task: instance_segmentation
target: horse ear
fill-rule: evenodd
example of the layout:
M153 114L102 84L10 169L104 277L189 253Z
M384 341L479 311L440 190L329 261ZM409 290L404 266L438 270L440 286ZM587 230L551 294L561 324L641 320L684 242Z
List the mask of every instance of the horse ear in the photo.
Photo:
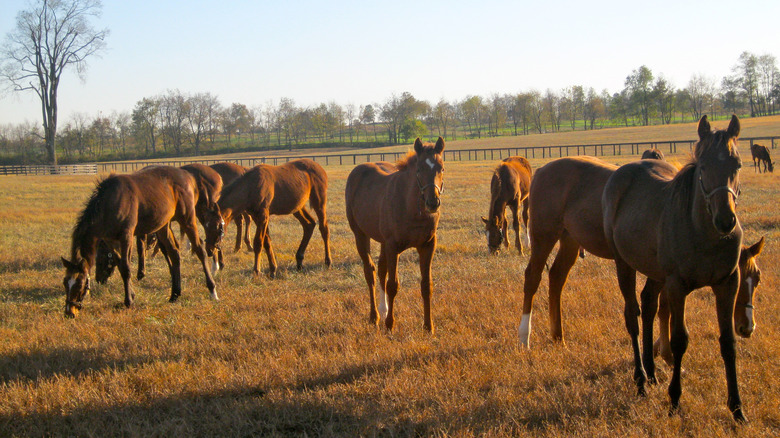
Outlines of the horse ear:
M735 138L735 137L739 137L740 131L740 123L738 117L734 114L733 113L730 123L728 127L727 132L729 136Z
M75 270L76 268L76 266L71 262L63 257L61 257L61 260L64 267L69 270Z
M419 154L422 153L423 149L423 145L420 138L418 137L415 142L414 144L414 148L415 152Z
M441 154L444 149L445 145L444 139L441 137L439 137L436 143L434 148L434 152L437 154Z
M482 216L481 215L481 220L483 221L485 225L487 225L489 221L488 220L486 217Z
M764 244L765 241L763 235L760 240L749 248L749 251L752 256L753 257L757 257L761 252L763 248Z
M711 134L711 127L706 114L700 120L698 126L698 134L700 139L703 139Z

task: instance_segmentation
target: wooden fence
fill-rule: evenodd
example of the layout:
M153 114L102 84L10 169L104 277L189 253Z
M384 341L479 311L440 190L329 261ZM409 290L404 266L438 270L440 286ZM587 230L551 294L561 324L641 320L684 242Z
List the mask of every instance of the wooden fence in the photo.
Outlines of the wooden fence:
M407 152L366 152L364 153L307 155L220 159L197 159L154 161L108 162L89 164L54 166L0 166L0 175L84 174L90 174L114 172L129 173L150 165L166 165L179 167L186 164L197 163L208 165L228 161L247 167L252 167L261 163L277 165L299 158L309 158L325 166L334 165L354 165L365 162L378 161L394 161L404 156ZM607 143L601 144L495 148L450 150L444 150L444 161L493 161L516 155L524 156L531 159L551 159L575 155L608 156L640 156L644 150L654 147L667 154L674 154L679 151L691 151L695 143L694 139L674 141L621 143ZM780 137L755 137L740 139L742 143L752 144L760 142L773 149Z

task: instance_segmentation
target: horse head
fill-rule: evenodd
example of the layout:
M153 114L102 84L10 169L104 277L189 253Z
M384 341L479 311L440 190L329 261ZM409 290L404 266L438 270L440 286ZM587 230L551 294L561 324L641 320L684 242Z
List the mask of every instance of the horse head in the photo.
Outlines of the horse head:
M735 331L740 337L749 338L755 329L754 314L754 303L755 292L760 282L761 272L756 263L756 259L763 249L764 243L764 236L759 241L750 247L744 246L741 250L739 262L740 278L740 285L736 300L734 312L734 319Z
M440 136L435 145L424 145L418 137L414 144L414 150L417 155L416 177L417 183L427 211L431 213L437 212L441 204L440 196L443 189L443 158L442 153L445 146L444 139Z
M736 145L740 130L740 123L736 115L733 116L727 130L713 132L705 114L700 121L698 127L698 132L700 140L697 144L695 150L697 184L702 195L713 225L717 232L724 236L729 234L736 228L737 220L735 209L739 192L739 170L741 166L741 161Z
M502 218L498 215L494 215L489 219L483 216L481 218L485 225L488 248L490 253L495 255L499 253L501 248L501 244L506 242L506 237L503 230L502 223Z
M90 291L90 286L89 265L85 259L70 261L64 258L61 258L63 265L66 269L66 273L63 282L66 292L65 316L69 318L75 318L82 307L82 301Z
M641 159L651 159L664 160L664 156L662 152L658 149L654 148L651 148L644 151L641 157Z
M119 261L119 254L104 241L101 239L98 244L96 255L95 274L95 280L100 284L105 284L112 274Z
M211 202L208 207L203 211L204 220L203 224L206 236L205 244L207 253L210 258L214 255L214 251L219 245L225 233L226 223L222 216L221 210L216 202Z

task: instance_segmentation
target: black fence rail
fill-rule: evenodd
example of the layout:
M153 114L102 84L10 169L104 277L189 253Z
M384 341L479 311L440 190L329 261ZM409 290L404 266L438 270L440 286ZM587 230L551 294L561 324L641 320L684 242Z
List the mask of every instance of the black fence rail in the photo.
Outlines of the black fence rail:
M79 175L98 174L98 164L77 164L75 165L22 165L0 166L0 175Z

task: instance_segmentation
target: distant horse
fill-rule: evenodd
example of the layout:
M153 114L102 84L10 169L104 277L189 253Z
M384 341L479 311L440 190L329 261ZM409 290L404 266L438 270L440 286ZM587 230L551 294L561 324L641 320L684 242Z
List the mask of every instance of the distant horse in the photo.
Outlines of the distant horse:
M654 147L651 148L644 151L641 157L641 159L653 159L664 160L664 154L658 149Z
M762 145L756 144L750 144L751 152L754 165L754 169L761 174L761 167L762 161L764 166L764 173L768 170L769 172L773 172L773 164L768 148Z
M277 266L268 231L269 215L286 215L291 214L300 222L303 229L303 236L296 254L297 269L302 269L304 254L314 230L317 221L324 242L326 267L331 265L331 257L329 243L329 230L326 212L328 179L325 170L317 163L308 159L299 159L277 166L261 164L249 170L223 189L218 205L223 220L228 224L234 216L247 212L253 219L257 228L253 243L254 255L254 274L260 274L259 263L260 252L264 247L269 263L269 275L274 278ZM220 243L221 235L207 232L206 247L213 250ZM308 201L317 216L316 221L304 204Z
M133 237L156 233L163 250L170 259L170 270L172 281L170 301L176 301L181 293L180 259L173 235L167 223L173 220L178 222L191 242L203 268L207 286L213 299L218 299L215 285L206 262L206 253L199 239L196 221L195 207L198 191L195 179L184 170L166 166L149 167L129 175L111 175L98 184L80 215L73 230L70 260L62 258L66 273L63 281L66 291L65 317L75 317L81 308L83 299L90 290L90 269L95 263L96 248L100 238L111 244L118 243L120 259L118 265L124 284L125 296L124 305L130 307L135 297L130 284L130 260Z
M532 171L530 164L525 157L514 156L504 159L494 170L491 180L491 197L488 218L481 217L486 226L488 246L491 253L499 253L502 241L505 247L509 246L507 231L508 226L505 211L507 205L513 213L513 228L515 232L515 245L522 256L524 247L529 247L527 232L528 214L528 194L531 183ZM527 230L523 235L523 244L521 244L520 222L518 212L519 205L522 204L522 215L523 227Z
M745 421L737 383L734 321L735 301L740 283L739 262L742 238L742 230L735 212L739 188L739 171L741 163L736 144L740 129L739 119L734 115L726 131L712 131L705 115L698 124L699 141L695 146L693 160L679 171L668 163L656 160L646 160L622 166L609 179L603 193L604 234L614 255L619 285L625 301L624 315L631 340L635 365L634 378L640 394L644 394L645 381L655 382L655 367L653 359L653 319L657 311L659 290L665 288L671 317L671 347L674 363L669 392L673 412L680 408L682 359L688 345L688 334L685 324L685 302L688 294L695 289L710 285L714 293L720 331L720 348L726 371L728 394L728 406L737 422ZM637 270L646 275L648 280L641 294L641 311L637 301L635 287ZM643 349L640 355L638 319L641 313L643 329Z
M215 209L215 202L219 197L222 187L222 181L218 173L209 167L196 163L180 167L195 178L196 185L198 189L198 195L195 207L196 216L201 224L206 228L212 226L217 228L216 232L225 227ZM112 274L119 261L120 257L117 248L112 248L104 242L98 244L96 260L96 280L100 283L105 283ZM143 236L137 236L138 256L138 265L137 280L145 278L145 249L158 243L153 234ZM216 273L222 265L220 252L219 257L212 253L208 255L213 257L212 272ZM170 267L170 261L165 253L166 261ZM178 248L178 244L174 239L174 243Z
M379 269L379 282L381 290L379 311L387 329L392 330L394 323L394 300L398 290L397 266L399 254L409 248L416 248L419 256L425 330L433 332L430 304L431 292L431 264L436 245L436 232L439 219L440 198L443 180L443 152L445 145L443 138L439 137L436 144L423 144L418 137L414 144L414 150L396 163L382 162L361 164L354 168L348 177L345 192L347 220L354 235L358 253L362 261L369 294L370 309L369 322L376 325L379 321L375 299L375 266L370 255L370 239L380 242Z
M227 186L247 171L245 167L229 162L222 162L209 166L218 173L222 179L223 188ZM235 216L235 222L237 227L236 244L235 242L234 252L240 251L242 244L242 235L243 241L248 249L252 250L251 243L249 237L249 233L251 218L247 213ZM219 264L224 265L223 261L220 257ZM242 227L245 222L246 227ZM221 250L219 254L221 257Z

